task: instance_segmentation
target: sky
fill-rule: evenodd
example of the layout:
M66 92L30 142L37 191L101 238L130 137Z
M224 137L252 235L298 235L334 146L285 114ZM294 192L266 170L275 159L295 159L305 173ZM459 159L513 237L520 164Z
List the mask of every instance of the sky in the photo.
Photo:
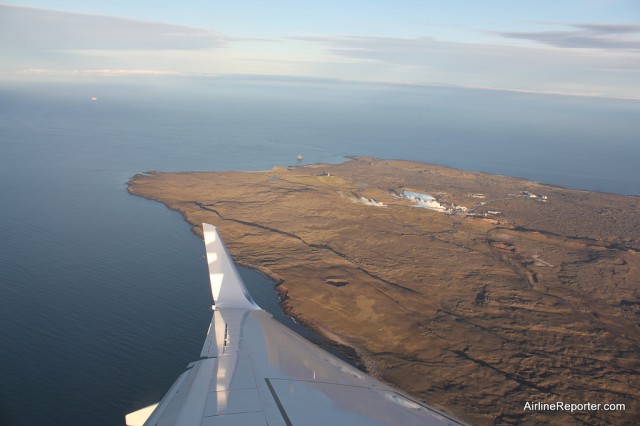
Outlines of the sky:
M275 76L293 79L332 79L366 82L425 85L444 85L591 96L618 97L640 99L640 0L490 0L486 1L368 0L339 1L247 0L230 1L204 0L166 1L23 0L0 3L0 80L94 79L144 75L245 76Z

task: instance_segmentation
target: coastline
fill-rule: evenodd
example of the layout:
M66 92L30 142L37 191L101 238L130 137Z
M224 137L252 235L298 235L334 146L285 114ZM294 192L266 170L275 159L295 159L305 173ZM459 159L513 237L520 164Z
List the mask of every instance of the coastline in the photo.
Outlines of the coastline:
M339 353L344 360L360 370L377 378L381 377L376 365L364 352L362 348L351 344L340 336L324 328L321 324L306 317L287 302L288 296L288 290L284 284L285 280L271 270L260 265L241 261L235 261L237 265L252 269L264 275L275 283L273 290L277 295L279 299L279 307L283 314L311 332L317 335L326 341L319 342L312 339L313 343L317 344L322 347L328 347ZM184 213L180 212L184 220L191 225L192 232L203 240L202 230L201 225L192 223ZM151 201L159 202L169 209L174 210L166 203L163 200L136 194L133 194ZM158 172L146 172L140 175L148 175ZM197 172L183 172L186 173L199 173Z

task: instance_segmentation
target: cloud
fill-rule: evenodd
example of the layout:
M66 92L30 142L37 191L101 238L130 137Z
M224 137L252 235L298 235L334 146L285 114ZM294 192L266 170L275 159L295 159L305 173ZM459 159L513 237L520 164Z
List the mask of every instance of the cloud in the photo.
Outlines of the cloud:
M348 78L367 81L380 81L425 84L448 84L460 86L504 89L520 91L625 97L640 97L636 82L640 77L640 52L635 50L613 49L564 49L541 47L527 47L497 44L448 42L426 37L420 38L400 38L346 36L342 37L307 37L295 39L321 45L327 53L356 60L349 70Z
M567 48L612 49L617 49L640 50L640 38L635 34L640 34L640 25L632 24L603 24L583 23L571 25L571 30L544 31L528 32L497 32L496 34L506 38L529 40L556 47Z
M640 25L636 24L607 24L586 23L582 24L577 24L573 25L574 27L592 31L612 34L629 33L636 33L640 32Z
M556 49L535 48L494 44L480 44L439 41L432 38L398 38L345 36L347 37L332 37L296 38L323 44L326 51L332 54L351 58L377 62L378 66L402 64L426 70L449 72L457 72L477 75L486 72L494 72L502 70L510 73L548 66L553 66L558 69L575 66L581 68L593 69L602 68L602 58L608 58L607 68L615 67L619 60L622 68L632 67L638 70L640 56L634 52L627 53L617 52L568 52Z
M206 49L224 46L226 39L223 34L210 30L153 22L139 21L100 15L90 15L4 5L0 5L0 47L16 50L81 50L85 49L100 50L131 50L142 49L146 50L165 49L181 50L188 49Z
M430 37L403 38L399 37L345 36L292 37L272 40L232 38L216 31L168 24L0 5L0 76L33 78L50 76L185 75L279 75L302 78L322 78L346 81L429 85L446 85L507 90L640 98L640 39L640 25L630 24L623 25L583 23L573 25L563 31L498 33L503 37L535 40L545 45L523 47L505 43L503 39L495 43L471 43L443 41ZM557 48L561 46L590 48Z
M20 74L44 76L83 76L96 77L131 76L148 75L152 76L169 75L186 75L183 73L163 70L143 69L85 69L61 70L42 68L33 68L29 69L20 70Z

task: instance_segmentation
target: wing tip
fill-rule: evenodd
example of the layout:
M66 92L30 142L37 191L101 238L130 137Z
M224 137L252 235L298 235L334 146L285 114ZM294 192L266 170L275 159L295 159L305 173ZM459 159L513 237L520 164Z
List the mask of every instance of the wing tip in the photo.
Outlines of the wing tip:
M214 302L213 308L220 307L226 307L250 309L260 309L258 305L254 302L242 280L229 254L223 241L214 225L203 223L202 226L204 236L207 259L209 271L212 295Z

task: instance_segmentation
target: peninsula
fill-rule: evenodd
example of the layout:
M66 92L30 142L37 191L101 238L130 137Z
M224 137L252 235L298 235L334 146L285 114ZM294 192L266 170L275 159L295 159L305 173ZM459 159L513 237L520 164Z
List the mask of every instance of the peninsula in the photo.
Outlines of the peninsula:
M471 172L415 162L354 157L344 163L275 168L258 172L227 172L143 173L129 180L130 193L161 202L182 214L200 236L203 221L217 225L235 261L264 273L276 280L284 311L337 343L356 349L368 372L443 410L475 424L632 424L640 413L640 198L562 188L509 177ZM625 410L539 411L526 408L556 403L625 404Z

